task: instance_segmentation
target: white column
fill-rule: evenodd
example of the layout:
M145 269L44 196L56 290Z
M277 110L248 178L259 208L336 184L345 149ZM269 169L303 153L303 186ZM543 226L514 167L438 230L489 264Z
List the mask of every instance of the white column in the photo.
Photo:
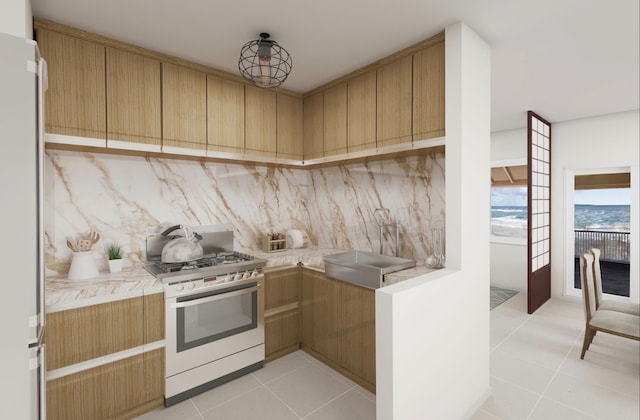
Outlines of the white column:
M376 291L377 419L453 419L469 417L479 408L489 395L489 273L490 221L490 47L462 22L445 28L446 56L446 259L447 268Z
M0 33L4 33L23 38L32 39L32 17L31 0L2 0L2 5L0 15Z

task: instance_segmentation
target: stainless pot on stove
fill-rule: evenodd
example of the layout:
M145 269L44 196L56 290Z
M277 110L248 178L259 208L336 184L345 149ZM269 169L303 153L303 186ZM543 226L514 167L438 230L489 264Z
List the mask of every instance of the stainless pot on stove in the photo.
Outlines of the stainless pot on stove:
M161 259L162 263L182 263L197 260L203 257L203 250L202 246L199 242L203 237L192 230L189 226L183 225L175 225L165 230L161 235L166 236L172 232L181 229L185 236L176 236L162 248Z

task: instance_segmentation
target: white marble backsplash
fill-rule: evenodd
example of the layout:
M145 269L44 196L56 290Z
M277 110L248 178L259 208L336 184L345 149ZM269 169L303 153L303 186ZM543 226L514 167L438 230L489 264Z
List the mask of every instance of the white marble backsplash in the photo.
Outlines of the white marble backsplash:
M235 227L235 249L247 252L260 250L262 234L275 231L283 232L290 228L306 229L315 245L329 248L378 250L378 232L373 213L377 207L388 207L393 220L400 219L402 225L400 255L422 259L430 254L430 230L433 225L444 223L444 154L435 154L310 170L277 168L264 166L150 158L53 150L47 152L45 201L46 264L49 272L68 273L71 252L66 245L66 238L91 230L99 232L102 238L94 248L99 269L106 270L103 244L116 240L122 244L129 264L137 263L144 259L145 229L166 222L190 224L210 224L229 223ZM390 232L385 249L390 252L394 234Z

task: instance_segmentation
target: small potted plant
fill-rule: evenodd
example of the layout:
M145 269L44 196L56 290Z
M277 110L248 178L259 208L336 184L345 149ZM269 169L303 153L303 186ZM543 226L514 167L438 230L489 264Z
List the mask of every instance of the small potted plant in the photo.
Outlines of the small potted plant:
M123 252L122 248L118 242L106 243L105 247L107 252L109 268L112 273L116 272L120 272L122 270L123 256Z

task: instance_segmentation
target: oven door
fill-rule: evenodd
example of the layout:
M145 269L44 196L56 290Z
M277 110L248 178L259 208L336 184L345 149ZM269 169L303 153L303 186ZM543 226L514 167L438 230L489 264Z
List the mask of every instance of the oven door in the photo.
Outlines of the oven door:
M258 280L225 288L166 299L166 338L167 342L166 355L166 376L168 377L256 346L264 344L264 300L262 290L262 281Z

